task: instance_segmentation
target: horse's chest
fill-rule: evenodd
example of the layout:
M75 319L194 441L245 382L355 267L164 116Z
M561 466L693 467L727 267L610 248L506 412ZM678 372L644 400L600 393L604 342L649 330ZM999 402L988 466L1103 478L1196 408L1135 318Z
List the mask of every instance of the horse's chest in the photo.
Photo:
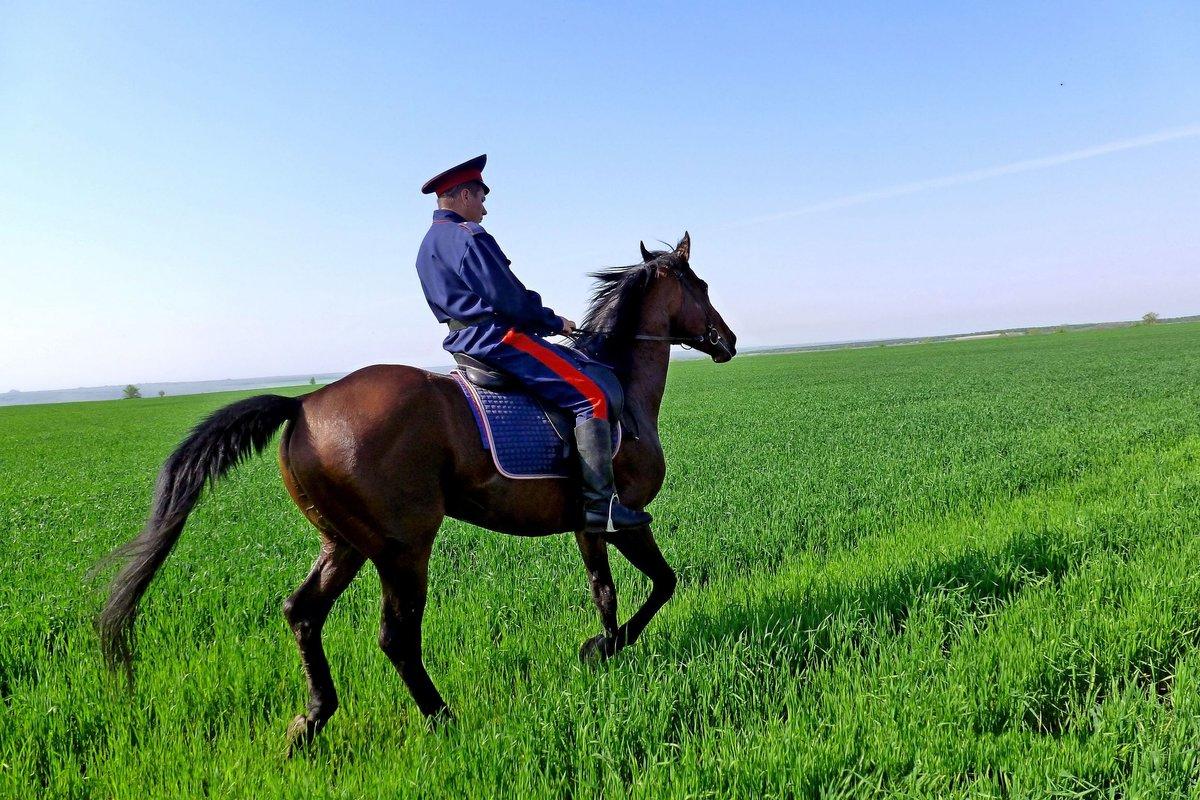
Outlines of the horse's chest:
M636 438L630 437L625 440L621 451L614 461L614 473L620 498L627 504L642 507L648 504L656 497L664 482L666 471L665 460L661 444L656 434L645 433Z

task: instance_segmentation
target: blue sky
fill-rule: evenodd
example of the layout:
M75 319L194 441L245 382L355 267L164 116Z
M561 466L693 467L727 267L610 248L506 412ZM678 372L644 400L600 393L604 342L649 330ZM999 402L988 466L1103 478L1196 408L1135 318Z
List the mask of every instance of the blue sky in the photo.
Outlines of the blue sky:
M490 228L525 282L564 315L581 317L592 268L635 261L638 242L693 236L693 264L742 343L759 345L944 333L977 329L1200 313L1200 3L1125 4L615 4L299 6L295 4L7 4L0 14L0 390L340 371L378 362L442 364L441 331L423 303L412 262L433 206L417 189L432 173L487 151Z

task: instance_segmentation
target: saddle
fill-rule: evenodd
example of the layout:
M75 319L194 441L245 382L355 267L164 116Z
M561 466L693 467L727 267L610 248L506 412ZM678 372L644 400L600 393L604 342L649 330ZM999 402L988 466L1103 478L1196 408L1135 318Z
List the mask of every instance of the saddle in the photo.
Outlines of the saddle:
M498 471L507 477L521 479L552 478L570 478L575 476L574 415L560 409L547 407L526 391L518 380L468 355L454 353L457 368L450 374L463 392L474 415L484 449L490 451ZM588 362L582 371L598 384L608 397L611 419L619 420L623 407L623 389L612 370L600 364ZM620 424L613 424L613 454L619 449L622 436Z

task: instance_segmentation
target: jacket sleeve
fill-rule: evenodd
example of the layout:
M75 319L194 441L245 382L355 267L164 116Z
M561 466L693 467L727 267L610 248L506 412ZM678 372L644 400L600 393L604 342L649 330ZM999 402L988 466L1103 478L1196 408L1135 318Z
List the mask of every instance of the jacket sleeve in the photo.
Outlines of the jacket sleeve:
M506 260L497 259L485 248L472 241L466 249L459 271L461 276L472 290L491 305L497 314L509 322L535 334L548 335L562 332L562 320L552 309L545 307L539 294L526 288L510 269Z

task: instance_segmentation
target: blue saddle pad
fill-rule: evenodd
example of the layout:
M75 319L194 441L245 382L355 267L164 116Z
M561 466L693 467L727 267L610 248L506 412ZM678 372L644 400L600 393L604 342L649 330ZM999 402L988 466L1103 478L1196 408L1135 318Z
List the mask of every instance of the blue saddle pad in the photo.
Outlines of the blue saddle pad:
M507 478L522 479L569 478L577 471L573 463L574 443L570 433L574 420L565 423L561 420L557 430L545 410L532 396L522 393L495 392L470 383L456 370L449 374L460 386L472 410L485 449L490 451L497 470ZM621 427L618 423L613 429L615 455L621 442Z

